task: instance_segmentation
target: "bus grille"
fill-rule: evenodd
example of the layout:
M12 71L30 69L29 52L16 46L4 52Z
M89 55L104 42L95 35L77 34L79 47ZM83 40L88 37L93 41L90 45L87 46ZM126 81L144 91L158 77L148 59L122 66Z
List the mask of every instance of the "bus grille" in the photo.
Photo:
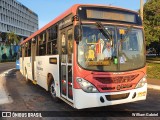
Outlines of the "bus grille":
M117 100L124 99L128 98L129 94L130 93L124 93L126 94L122 94L112 95L107 95L105 96L108 101Z
M138 74L135 75L125 76L111 77L95 77L96 80L101 83L105 84L118 83L123 83L130 82L136 78L137 76L138 78Z

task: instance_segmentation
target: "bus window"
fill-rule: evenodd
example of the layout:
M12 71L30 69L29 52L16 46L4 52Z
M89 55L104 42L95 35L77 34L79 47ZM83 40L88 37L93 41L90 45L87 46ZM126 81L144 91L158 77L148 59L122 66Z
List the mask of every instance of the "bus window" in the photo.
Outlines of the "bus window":
M62 63L66 63L66 56L65 56L67 52L66 48L66 44L65 33L62 33L62 39L61 37L62 43L62 47L61 52L62 50Z
M47 53L48 55L52 55L53 53L53 55L58 54L57 43L57 27L54 26L52 27L48 30L49 35L48 33L48 37L47 48Z
M32 56L31 55L31 42L30 40L27 50L28 48L28 57Z
M41 32L39 39L39 55L41 56L46 54L46 32L42 33Z
M25 47L25 57L28 57L28 43L26 43L24 47Z
M72 63L72 59L73 47L73 41L72 34L72 30L70 30L72 29L68 30L68 63Z

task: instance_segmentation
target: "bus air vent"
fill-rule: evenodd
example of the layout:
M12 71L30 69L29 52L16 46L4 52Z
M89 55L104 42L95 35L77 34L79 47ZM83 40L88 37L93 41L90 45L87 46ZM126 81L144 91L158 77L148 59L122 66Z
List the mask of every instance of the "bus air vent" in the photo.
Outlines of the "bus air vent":
M96 80L101 83L105 84L118 83L125 83L133 81L134 79L138 77L139 74L135 74L137 75L122 76L110 77L95 77Z
M103 87L100 89L105 90L115 90L115 87Z
M112 95L107 95L105 96L108 101L117 100L119 100L128 98L129 94L130 93L124 93L126 94L122 94Z

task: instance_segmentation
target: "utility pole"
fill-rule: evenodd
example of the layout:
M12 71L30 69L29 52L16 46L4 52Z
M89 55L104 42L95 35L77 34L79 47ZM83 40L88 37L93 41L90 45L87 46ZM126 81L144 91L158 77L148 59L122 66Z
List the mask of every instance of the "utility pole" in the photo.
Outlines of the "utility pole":
M140 0L140 15L143 22L143 7L144 1L142 0Z

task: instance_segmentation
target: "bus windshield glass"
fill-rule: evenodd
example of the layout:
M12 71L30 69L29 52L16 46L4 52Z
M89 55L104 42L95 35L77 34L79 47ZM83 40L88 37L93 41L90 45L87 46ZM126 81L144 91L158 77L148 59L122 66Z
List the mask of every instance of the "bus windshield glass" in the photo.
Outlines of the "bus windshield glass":
M78 47L78 62L81 67L88 70L99 71L124 71L137 69L143 67L144 67L145 63L144 48L143 36L142 29L133 28L129 29L128 27L108 26L104 26L104 27L109 33L110 37L106 37L102 32L101 28L100 28L96 25L82 25L82 29L83 33L82 40L79 42Z

